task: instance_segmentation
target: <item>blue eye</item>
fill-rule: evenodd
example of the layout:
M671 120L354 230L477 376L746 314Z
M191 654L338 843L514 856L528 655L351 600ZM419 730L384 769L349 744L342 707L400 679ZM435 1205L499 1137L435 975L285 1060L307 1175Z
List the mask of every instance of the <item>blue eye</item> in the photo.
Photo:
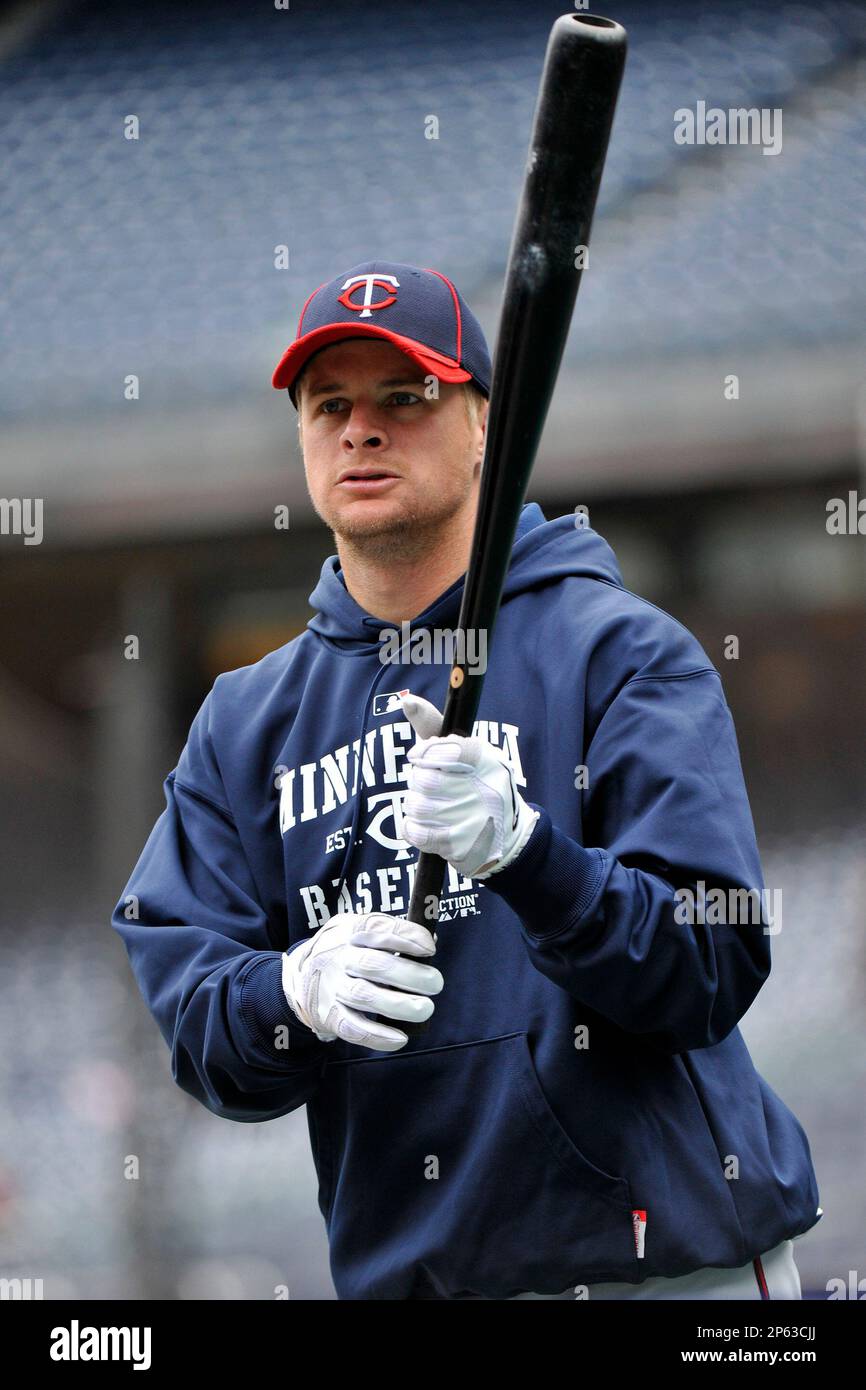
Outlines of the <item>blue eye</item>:
M408 391L396 391L391 393L390 399L399 407L405 407L420 401L420 397L415 393ZM321 404L319 408L321 412L327 415L338 413L338 409L332 410L328 408L333 404L336 408L341 405L343 398L327 398Z

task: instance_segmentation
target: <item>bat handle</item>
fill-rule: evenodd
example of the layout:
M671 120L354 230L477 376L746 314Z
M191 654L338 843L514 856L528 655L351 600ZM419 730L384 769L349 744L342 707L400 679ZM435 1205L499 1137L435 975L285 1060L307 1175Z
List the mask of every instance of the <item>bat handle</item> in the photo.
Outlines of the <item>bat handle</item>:
M438 855L422 851L418 859L412 895L406 919L425 926L433 933L438 918L441 892L447 862ZM376 1014L376 1021L390 1027L397 1027L411 1038L428 1032L430 1020L414 1022ZM406 959L419 959L413 956Z

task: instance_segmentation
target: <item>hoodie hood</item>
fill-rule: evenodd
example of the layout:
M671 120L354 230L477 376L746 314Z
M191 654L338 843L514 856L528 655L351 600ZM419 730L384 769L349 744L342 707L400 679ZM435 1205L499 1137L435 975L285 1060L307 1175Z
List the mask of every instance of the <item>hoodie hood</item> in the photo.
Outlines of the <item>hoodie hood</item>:
M548 522L538 504L533 502L523 506L516 530L511 561L503 589L503 603L511 595L540 585L554 583L569 575L581 575L623 587L623 580L614 552L605 540L590 527L577 524L575 514L568 514ZM367 613L348 592L337 555L326 558L318 582L308 601L317 612L307 625L320 639L345 655L363 654L379 644L379 635L385 621ZM454 627L458 621L465 576L461 576L423 612L411 620L411 628Z

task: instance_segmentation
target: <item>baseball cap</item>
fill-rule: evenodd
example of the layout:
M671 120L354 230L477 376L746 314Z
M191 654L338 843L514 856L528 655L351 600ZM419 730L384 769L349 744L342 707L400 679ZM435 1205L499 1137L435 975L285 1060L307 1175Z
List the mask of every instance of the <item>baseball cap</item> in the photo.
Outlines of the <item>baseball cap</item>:
M293 404L298 408L293 384L313 353L346 337L383 338L407 354L423 372L451 384L473 380L486 397L490 394L491 362L482 328L451 280L439 271L396 262L370 261L355 266L314 290L302 308L295 341L285 350L271 380L275 389L287 388Z

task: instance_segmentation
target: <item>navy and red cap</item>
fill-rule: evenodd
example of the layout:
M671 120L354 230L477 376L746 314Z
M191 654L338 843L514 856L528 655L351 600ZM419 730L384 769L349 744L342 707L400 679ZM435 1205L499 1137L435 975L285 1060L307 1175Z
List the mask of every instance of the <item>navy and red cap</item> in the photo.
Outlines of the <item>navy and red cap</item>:
M491 362L485 338L479 323L452 282L440 272L400 263L373 261L357 265L314 291L302 308L295 341L286 349L272 376L275 389L287 388L293 404L297 407L294 384L312 354L340 340L353 336L385 339L407 354L425 374L453 384L473 380L484 395L490 396Z

